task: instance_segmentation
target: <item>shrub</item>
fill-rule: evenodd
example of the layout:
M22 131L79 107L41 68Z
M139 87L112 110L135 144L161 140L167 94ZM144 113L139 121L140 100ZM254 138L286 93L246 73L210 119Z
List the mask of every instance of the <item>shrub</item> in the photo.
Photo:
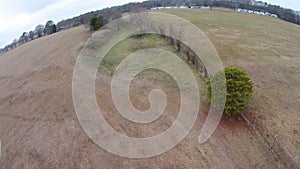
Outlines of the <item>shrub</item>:
M223 78L224 81L224 74L225 72L227 92L226 93L226 101L224 111L225 115L229 116L241 114L243 110L244 111L247 104L251 99L253 92L253 83L246 72L234 66L229 66L224 69L224 73L222 72L218 72L212 77L207 81L208 89L208 98L210 102L212 99L211 95L212 85L212 81L214 84L220 84L220 83ZM216 94L215 93L216 98L212 98L217 100L223 97L220 95L223 93L216 91ZM217 85L213 88L217 91L218 86L219 85ZM221 105L215 105L215 106L219 106ZM218 101L216 101L217 103L218 104ZM223 95L224 97L224 92Z
M103 25L104 27L104 23L103 20L101 16L97 17L92 17L91 20L90 24L91 28L91 30L95 31L99 30Z

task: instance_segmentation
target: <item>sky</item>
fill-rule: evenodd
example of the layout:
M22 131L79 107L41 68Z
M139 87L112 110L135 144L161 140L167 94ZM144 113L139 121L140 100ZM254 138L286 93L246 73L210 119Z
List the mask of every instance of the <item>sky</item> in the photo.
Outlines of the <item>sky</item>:
M292 9L298 11L300 11L300 1L298 0L261 0L261 1L269 3L273 5L280 5L282 7Z
M35 26L39 24L45 24L48 20L52 20L56 23L62 20L74 17L84 13L101 9L108 7L125 4L131 2L141 2L144 0L15 0L0 0L0 48L1 48L10 43L16 38L18 39L23 32L29 32L30 30L34 30ZM289 8L300 11L300 0L265 0L266 2L284 7Z

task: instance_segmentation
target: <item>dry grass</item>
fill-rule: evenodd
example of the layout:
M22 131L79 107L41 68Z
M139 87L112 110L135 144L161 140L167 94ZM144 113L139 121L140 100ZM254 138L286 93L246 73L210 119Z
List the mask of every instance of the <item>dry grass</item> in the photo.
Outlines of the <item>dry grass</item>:
M88 30L82 27L78 27L30 42L1 56L0 65L0 112L0 134L2 145L2 152L0 162L0 168L145 168L273 168L280 167L271 154L249 128L243 120L233 121L222 121L216 132L206 144L198 145L198 135L205 119L205 113L201 111L194 127L186 139L172 150L160 156L140 160L123 158L113 155L98 147L89 139L80 126L73 107L71 85L74 61L88 34ZM299 91L299 70L295 68L299 67L299 27L276 19L235 13L224 11L170 10L164 12L172 13L189 19L206 33L216 47L225 65L235 64L247 70L256 83L256 101L248 112L256 112L260 114L260 123L267 127L268 131L276 131L292 153L298 153L297 142L299 138L299 122L297 114L299 110ZM171 113L179 108L175 104L169 104L170 113L163 116L161 120L150 126L138 126L127 121L118 115L110 101L109 92L111 72L117 63L107 57L106 62L108 69L107 76L99 76L96 81L98 101L103 104L103 108L110 124L117 130L133 136L141 134L155 134L169 126L177 115ZM133 104L140 109L147 108L140 95L148 95L150 79L139 79L131 84L141 88L140 93L133 94ZM171 103L177 103L174 92L170 92ZM121 57L120 52L115 51L115 57ZM168 85L159 84L168 91ZM138 42L144 45L149 45L148 42ZM149 76L146 71L141 77ZM123 49L128 49L126 44Z
M162 10L162 11L180 16L188 20L197 26L206 33L216 48L225 66L226 65L236 65L247 70L255 84L255 95L254 100L246 114L249 117L258 115L257 123L267 140L271 142L275 134L278 134L278 139L285 150L297 161L299 161L300 149L300 137L299 133L300 125L300 105L300 75L300 26L274 18L249 14L237 13L231 11L217 10L212 11L204 10Z

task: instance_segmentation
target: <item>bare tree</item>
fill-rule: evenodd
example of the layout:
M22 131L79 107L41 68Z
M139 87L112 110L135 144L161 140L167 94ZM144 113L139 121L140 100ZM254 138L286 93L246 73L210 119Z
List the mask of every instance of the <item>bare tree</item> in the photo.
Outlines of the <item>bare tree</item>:
M28 38L31 40L35 39L34 38L34 32L32 31L30 31L28 35Z
M147 29L150 25L150 23L146 13L143 13L144 9L144 7L143 9L140 3L136 3L132 5L132 13L133 13L130 17L131 22L135 25L137 25L137 34L142 34L146 28Z
M28 40L28 33L27 32L23 32L19 39L19 42L22 44L26 43Z
M144 11L144 10L141 5L140 3L134 3L132 6L132 11L131 12L135 13L139 13Z
M18 44L18 40L16 39L14 39L12 45L14 48L17 47Z
M114 9L116 10L112 10L110 13L110 19L111 21L116 20L117 28L117 30L119 30L121 25L120 24L120 19L118 18L121 18L123 14L119 9Z
M35 34L39 37L43 36L44 32L44 25L37 25L34 31Z
M183 42L183 38L184 30L183 28L179 28L176 30L174 30L174 29L171 24L169 27L170 34L173 38L173 40L171 42L172 45L176 47L174 48L176 48L178 52L180 52L182 47L181 42L182 40Z

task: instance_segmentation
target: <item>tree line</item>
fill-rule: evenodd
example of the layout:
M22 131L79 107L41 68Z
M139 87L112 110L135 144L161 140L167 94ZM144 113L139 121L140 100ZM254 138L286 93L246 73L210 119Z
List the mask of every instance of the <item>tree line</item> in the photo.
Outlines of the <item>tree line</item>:
M261 2L261 5L252 5L252 3L251 2L231 1L210 1L210 2L212 6L221 7L225 7L233 9L240 8L255 11L269 13L277 15L280 19L300 25L300 14L293 10L284 8L279 6Z
M141 4L143 7L149 9L157 7L174 6L185 6L189 7L194 6L203 6L220 7L224 7L232 9L236 9L239 8L256 11L263 12L267 12L272 14L276 14L280 19L300 25L300 13L293 10L284 8L277 5L274 5L266 3L261 1L243 0L150 0L142 3ZM252 4L254 3L252 2L259 2L260 5L256 5L257 3Z
M63 30L84 24L91 26L91 30L97 30L104 25L113 20L121 17L124 13L131 12L135 12L139 11L146 10L157 7L174 6L185 6L189 7L194 6L203 6L220 7L224 7L234 9L241 8L256 11L263 12L267 12L272 14L276 14L279 18L289 22L295 23L300 25L300 14L290 9L286 9L279 6L261 2L262 5L253 5L253 0L150 0L139 3L129 3L121 6L117 6L100 10L89 12L70 19L59 21L56 26L53 21L49 21L44 25L37 25L35 30L28 32L23 32L19 39L15 39L12 43L6 46L2 49L0 49L0 53L5 52L36 38L54 33Z
M27 32L23 32L19 38L20 39L14 39L12 43L7 45L2 49L0 49L0 53L3 53L15 48L27 42L43 36L45 35L49 35L54 33L57 32L57 27L55 23L51 20L48 20L45 25L43 25L41 24L36 26L34 30Z

